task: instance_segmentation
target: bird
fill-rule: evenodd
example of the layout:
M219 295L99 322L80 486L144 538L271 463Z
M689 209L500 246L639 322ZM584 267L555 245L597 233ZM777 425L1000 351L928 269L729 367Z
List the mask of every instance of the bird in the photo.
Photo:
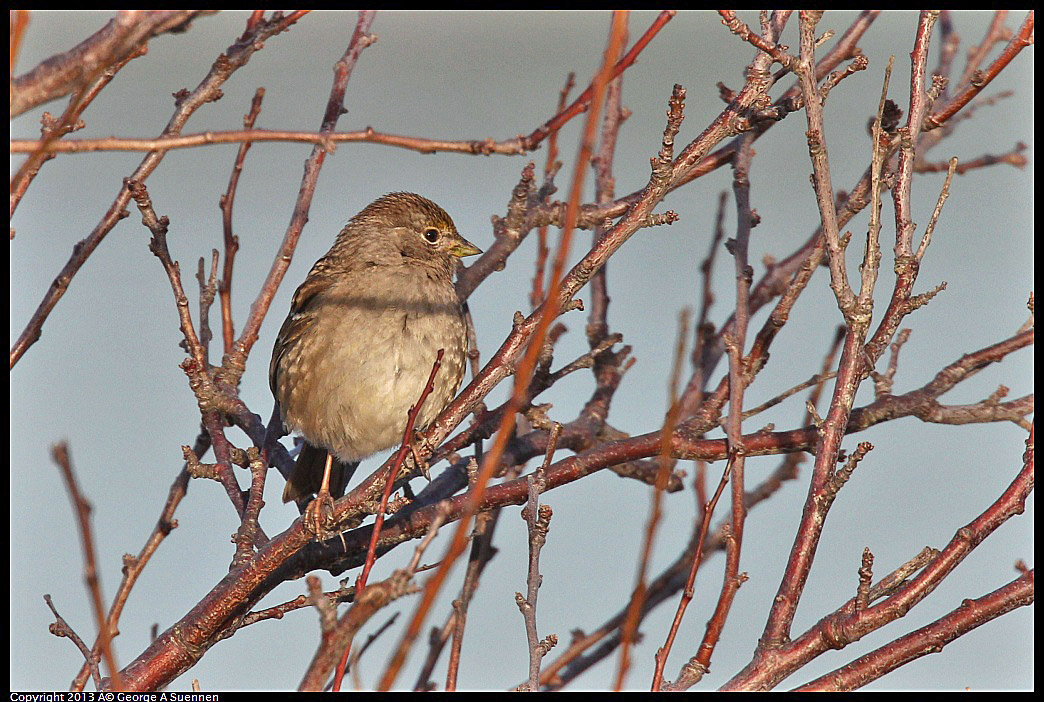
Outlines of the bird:
M285 431L301 434L303 445L281 497L285 503L295 502L302 507L315 495L341 497L360 460L402 442L409 410L422 394L441 348L444 355L432 389L419 411L414 428L421 430L434 420L456 395L465 371L468 343L463 305L452 282L461 258L481 253L480 249L459 234L450 216L437 203L411 192L393 192L376 199L348 221L327 253L315 263L294 295L289 312L276 338L269 370L270 385ZM327 494L322 495L327 454L332 458Z

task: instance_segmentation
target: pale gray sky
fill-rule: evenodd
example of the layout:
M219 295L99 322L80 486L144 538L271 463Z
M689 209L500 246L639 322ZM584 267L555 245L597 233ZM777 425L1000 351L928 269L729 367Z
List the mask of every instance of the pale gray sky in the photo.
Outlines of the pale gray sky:
M64 689L81 662L74 646L49 634L45 592L85 639L94 631L83 580L79 536L48 446L68 439L82 488L91 501L105 595L118 584L121 555L140 550L199 425L196 404L177 365L183 357L172 294L134 211L89 259L47 321L41 339L11 372L11 684L13 689ZM365 128L443 139L503 139L531 131L551 115L568 71L585 87L602 58L609 12L380 12L373 27L380 40L363 53L349 84L340 130ZM948 290L906 320L913 333L902 354L895 391L905 393L960 356L1010 336L1027 318L1025 303L1033 286L1033 65L1030 47L984 93L1016 90L1015 96L979 111L930 157L967 160L1027 143L1028 169L994 166L957 177L916 286L921 293L946 280ZM1001 493L1020 467L1025 432L1013 425L941 426L906 418L846 439L846 449L865 439L876 445L834 505L793 631L799 633L852 596L863 547L874 550L878 577L928 546L939 548ZM243 400L266 419L272 406L266 379L269 350L296 286L348 218L376 196L398 189L423 193L450 211L462 233L484 249L492 242L490 215L501 215L525 162L547 158L544 150L524 157L429 155L379 146L343 144L327 158L300 246L243 378ZM662 422L678 311L698 303L698 271L712 229L718 192L731 189L731 170L722 169L670 195L659 210L676 209L680 222L639 232L610 263L610 325L632 345L637 361L614 399L611 423L630 434L651 431ZM623 603L634 583L638 546L647 518L648 488L604 472L544 495L556 513L542 561L539 626L566 646L572 629L593 630ZM679 82L689 91L679 145L691 142L722 107L716 82L738 89L754 51L729 33L714 13L686 12L668 24L624 77L622 102L633 112L621 131L616 166L618 195L641 188L660 143L670 87ZM10 338L14 342L75 244L97 223L141 154L106 153L60 157L44 166L12 220ZM258 127L316 130L337 61L355 25L355 12L316 12L268 44L223 87L224 98L197 111L185 132L237 129L258 85L267 91ZM217 484L197 481L177 513L179 523L138 582L122 619L115 651L124 666L146 647L152 623L166 630L227 572L236 520ZM187 34L161 36L87 109L82 136L154 136L169 119L174 91L195 86L218 54L242 32L245 13L231 12L196 20ZM511 507L496 534L500 553L490 565L471 611L460 671L460 689L504 689L526 678L525 630L513 594L525 589L525 527ZM748 574L701 690L719 687L749 660L780 578L807 486L808 462L799 478L749 514L741 567ZM235 315L240 325L288 223L309 145L257 143L248 157L236 205ZM861 43L870 68L835 87L826 108L827 137L836 189L849 189L868 163L867 120L877 107L884 65L897 56L890 96L905 107L915 13L882 15ZM817 225L803 115L795 113L755 144L751 202L761 216L749 256L759 276L763 255L786 256ZM1032 688L1032 608L1022 608L895 672L868 689ZM193 677L207 690L295 688L316 647L317 614L306 610L246 629L216 646L170 689L188 690ZM190 287L197 259L222 245L218 196L224 191L236 146L170 152L147 184L158 213L171 217L169 243ZM1033 560L1032 498L1026 514L1005 524L924 602L903 619L845 649L814 660L780 689L812 679L1011 581L1016 559ZM746 395L751 406L816 373L839 314L821 269L773 347L771 362ZM470 299L483 359L498 347L516 310L526 310L536 243L532 239ZM17 71L80 41L109 20L106 12L33 12ZM1015 398L1033 391L1032 352L1022 351L945 396L952 404L977 402L1003 383ZM715 555L704 571L667 670L670 678L693 652L720 587L722 557ZM646 619L628 684L645 690L675 607L676 598ZM672 560L690 527L694 498L684 491L669 497L652 572ZM591 390L590 376L581 372L548 394L553 419L570 420ZM272 473L262 523L269 535L283 530L297 514L277 499L283 482ZM805 412L801 394L744 427L796 428ZM937 174L915 180L915 222L924 230L944 178ZM720 255L713 318L720 323L734 303L731 259ZM571 313L556 358L561 363L586 349L583 313ZM984 35L988 13L960 13L954 17L964 52ZM560 193L567 189L582 119L562 130ZM362 682L371 689L401 628L368 651ZM580 678L572 689L608 688L617 663L615 655ZM61 113L65 101L45 105L11 122L12 136L33 137L42 111ZM462 577L457 568L427 624L441 624ZM262 604L273 606L305 591L302 580L279 586ZM410 558L410 547L378 562L376 579ZM776 467L778 458L749 459L751 482ZM819 29L845 30L853 14L828 13ZM418 646L398 682L412 686L423 653ZM656 13L636 11L629 22L632 42ZM886 299L893 277L886 257L878 300ZM866 212L849 227L857 238L865 232ZM885 205L885 242L892 236L890 203ZM797 47L795 18L784 40ZM411 615L416 600L404 599L399 608ZM446 547L436 541L429 561Z

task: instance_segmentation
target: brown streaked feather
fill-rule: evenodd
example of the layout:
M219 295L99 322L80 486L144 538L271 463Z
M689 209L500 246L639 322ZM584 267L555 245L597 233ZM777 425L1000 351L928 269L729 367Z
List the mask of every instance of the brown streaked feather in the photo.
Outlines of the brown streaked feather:
M277 341L270 364L269 374L270 386L274 396L278 397L278 375L279 367L288 348L292 347L312 322L308 311L312 304L320 293L329 287L329 280L323 273L326 268L325 257L315 263L309 275L296 291L292 300L290 312L284 321L277 336Z

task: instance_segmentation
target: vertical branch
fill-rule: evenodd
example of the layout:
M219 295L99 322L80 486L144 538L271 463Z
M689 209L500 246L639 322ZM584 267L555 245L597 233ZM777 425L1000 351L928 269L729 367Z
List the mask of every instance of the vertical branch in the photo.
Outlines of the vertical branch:
M814 170L814 180L830 258L833 288L846 321L847 330L830 408L819 429L815 465L798 532L760 643L754 659L744 672L753 669L789 638L791 623L813 561L827 513L840 483L834 480L834 468L859 384L865 376L866 352L863 346L872 315L872 290L866 288L875 279L865 277L859 300L854 299L843 274L844 253L837 236L836 224L829 221L834 213L833 207L825 207L830 186L822 124L821 96L807 70L812 63L816 14L803 12L801 27L801 78L809 129L809 140ZM903 240L909 240L901 214L909 212L908 204L896 207L897 237L896 251L897 286L885 321L896 304L896 296L906 295L916 274L916 266L903 266L911 257L903 253ZM923 89L923 73L927 55L927 41L935 15L923 14L912 56L915 65L911 84L915 90ZM911 96L911 111L916 111L920 121L926 108L921 97ZM912 177L912 142L909 151L910 167L907 178ZM868 263L873 263L871 244L867 243ZM877 126L875 136L881 134ZM900 283L906 277L909 283Z
M451 626L452 641L445 688L447 692L456 690L457 679L464 632L469 606L479 583L479 577L495 553L492 541L500 512L499 508L490 512L484 512L477 515L471 552L460 596L453 604L453 611L447 626ZM468 475L477 475L478 467L475 459L469 459Z
M723 191L719 196L714 229L707 255L700 266L700 277L702 281L699 312L695 326L695 337L691 358L693 371L680 398L682 417L689 417L702 405L706 380L711 364L705 364L703 360L713 344L716 337L714 326L709 320L709 314L714 301L712 282L714 263L720 243L724 235L724 219L727 193ZM702 467L698 463L697 474L697 505L706 505L705 494L700 493L704 486Z
M72 503L79 527L82 549L84 556L84 575L98 628L98 644L111 677L110 683L111 689L118 690L123 689L119 667L116 663L112 645L113 630L110 629L105 612L100 582L97 573L95 549L90 521L91 506L79 489L72 467L67 444L61 443L52 447L52 457L61 470Z
M142 222L153 234L148 247L160 261L170 281L180 322L180 329L184 338L183 345L189 356L181 365L189 379L189 383L203 414L202 421L213 442L218 460L216 477L221 483L240 517L244 517L246 507L243 494L233 473L227 450L229 445L224 435L224 421L219 415L219 409L226 409L227 399L215 385L207 360L206 348L192 321L189 309L189 301L182 284L179 265L171 259L166 240L169 223L167 216L159 217L155 211L145 185L141 182L127 181L126 190L134 199L142 215Z
M832 475L860 378L864 360L863 342L870 319L868 310L856 308L854 296L848 284L844 266L844 251L839 239L823 133L821 97L809 69L814 63L814 29L820 15L804 11L801 15L801 80L809 129L809 140L816 191L831 269L832 287L848 326L831 404L825 420L820 427L813 473L799 528L758 649L759 653L771 650L789 637L790 627L821 536L827 506L822 503L820 496Z
M602 206L614 200L615 181L613 174L613 162L618 134L624 115L621 107L622 75L610 82L607 88L606 107L602 128L599 152L591 161L595 172L595 201ZM591 308L586 332L590 348L595 348L604 341L608 333L607 313L610 299L608 294L607 277L608 262L598 270L591 279ZM593 230L593 243L597 243L605 234L605 226L599 226Z
M899 130L900 142L897 182L892 192L895 209L896 230L895 258L897 267L904 264L912 257L913 250L912 243L914 227L911 202L912 182L916 158L915 144L921 131L924 117L930 105L925 87L926 60L931 33L938 15L938 11L922 11L911 56L910 95L907 125Z
M887 103L887 94L895 56L889 58L885 71L879 105L871 130L873 143L870 179L870 192L871 196L870 213L866 245L861 273L862 279L858 298L862 304L873 307L872 291L876 282L881 260L880 245L881 182L883 165L890 151L889 147L890 139L881 128Z
M661 433L662 437L655 484L652 491L649 517L647 522L635 585L621 629L620 640L620 654L614 690L620 692L623 688L630 665L630 649L636 638L640 615L647 596L647 576L656 534L662 515L661 502L674 462L671 457L671 440L680 415L680 404L678 400L678 390L688 334L689 310L685 308L679 315L679 326L674 358L668 391L668 410Z
M263 499L264 490L267 473L267 468L257 447L251 446L246 451L248 465L251 475L251 486L248 494L246 506L241 524L234 537L236 545L236 553L229 569L234 569L246 563L255 553L254 547L259 538L259 513L264 504Z
M536 309L541 303L544 298L543 282L547 258L549 254L549 248L547 244L548 224L544 224L538 228L537 252L533 285L530 295L530 304L532 309ZM545 201L554 191L553 180L561 164L557 159L558 154L557 141L559 130L555 129L550 134L548 140L548 150L544 170L544 184L540 190L541 202ZM575 84L575 73L570 72L559 97L558 112L563 112L568 96Z
M356 582L356 590L357 596L362 593L365 588L369 573L375 561L376 550L387 507L396 479L409 451L416 419L423 404L434 388L435 379L441 365L444 354L444 349L439 348L428 379L416 403L409 410L401 444L395 460L387 474L385 481L384 492L376 516L368 549L364 568Z
M253 142L247 141L240 145L234 163L227 190L220 198L219 204L222 212L223 236L225 253L222 279L219 285L221 304L224 353L230 353L234 340L234 329L231 306L232 275L235 257L239 247L238 237L233 233L232 216L234 200L245 157ZM243 118L244 129L252 129L260 112L261 103L265 93L264 88L258 88L253 98L250 110Z
M845 248L841 240L832 186L823 125L823 100L817 85L814 54L816 25L821 17L821 12L804 11L800 16L800 60L797 70L805 103L808 130L806 134L813 171L813 184L827 247L832 289L841 309L846 315L851 313L854 296L849 284L845 267Z
M747 575L739 573L739 567L746 513L745 476L745 449L742 438L743 398L746 385L751 379L744 362L744 350L750 315L750 294L753 272L748 260L750 233L759 220L750 203L750 168L753 156L754 134L747 134L739 139L733 163L733 187L737 211L736 237L726 242L726 248L733 257L736 283L736 303L732 330L722 336L729 360L729 412L726 424L728 447L728 462L714 498L715 504L727 480L730 484L731 500L731 521L725 537L726 561L722 584L715 610L707 624L704 636L695 655L687 662L671 690L683 690L698 682L709 668L713 652L719 640L736 593ZM769 86L768 71L774 61L791 62L791 58L780 51L762 50L747 69L748 84L754 86ZM680 605L668 640L657 654L657 664L652 683L653 690L659 689L666 660L685 607ZM787 18L782 15L774 16L772 20L762 13L762 44L774 48ZM710 513L705 515L701 543ZM697 565L695 561L690 575L694 578ZM810 56L808 66L815 66Z
M527 524L529 552L527 575L527 593L525 597L516 592L516 602L523 615L526 630L529 656L529 676L527 685L528 691L540 691L540 669L542 659L557 642L557 636L553 634L542 640L538 640L539 633L536 614L539 589L542 582L539 566L539 556L547 537L552 511L551 506L539 504L539 496L546 488L546 469L551 463L561 432L561 425L555 421L552 425L543 463L535 472L527 477L528 489L527 503L521 515Z
M606 85L622 44L627 15L626 11L615 11L610 38L601 69L593 82L594 96L585 126L566 213L565 223L548 288L551 294L547 295L539 313L539 320L531 338L526 352L515 371L515 388L507 406L495 441L485 457L474 485L470 488L464 516L459 521L451 543L437 570L428 580L410 623L379 684L379 689L385 691L390 689L427 614L451 567L464 549L472 515L476 512L483 498L488 481L499 464L515 421L515 414L520 407L551 323L559 313L561 295L554 293L559 289L572 235L579 210L583 181L592 150L595 128Z
M734 258L736 286L736 305L734 330L723 337L729 360L729 411L726 423L729 456L728 463L714 499L718 499L725 482L729 481L731 500L731 517L725 537L726 561L722 584L717 603L696 654L686 663L670 690L684 690L699 681L709 668L712 656L723 631L736 593L747 577L739 569L746 513L745 476L745 448L742 438L743 398L746 384L749 380L744 361L744 349L749 321L749 300L753 271L748 262L750 231L757 222L757 216L750 205L750 167L753 155L753 138L747 136L742 139L733 162L734 171L733 186L737 210L737 236L725 244Z
M311 155L306 161L297 200L282 243L268 274L252 306L242 332L234 345L227 365L242 373L247 355L259 336L260 328L278 288L289 266L300 235L306 221L320 171L330 144L323 143L314 145ZM340 117L345 111L344 102L348 81L362 51L376 41L376 36L369 31L375 17L375 11L361 10L358 15L356 26L346 51L334 65L334 77L319 133L330 133L334 131Z

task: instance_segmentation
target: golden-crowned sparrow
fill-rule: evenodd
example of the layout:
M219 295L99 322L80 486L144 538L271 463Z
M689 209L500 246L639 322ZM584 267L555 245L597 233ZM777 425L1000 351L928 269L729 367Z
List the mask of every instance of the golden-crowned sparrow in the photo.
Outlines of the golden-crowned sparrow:
M466 367L467 338L461 302L454 289L453 277L459 258L482 252L460 235L448 214L434 202L412 193L390 193L371 203L348 222L326 255L318 260L294 295L290 311L279 332L270 365L270 385L286 429L299 432L306 440L282 495L284 502L307 500L322 485L327 451L334 458L329 491L335 498L341 496L360 459L400 443L410 407L418 401L440 349L445 353L432 390L421 408L415 426L419 429L429 424L455 396Z

